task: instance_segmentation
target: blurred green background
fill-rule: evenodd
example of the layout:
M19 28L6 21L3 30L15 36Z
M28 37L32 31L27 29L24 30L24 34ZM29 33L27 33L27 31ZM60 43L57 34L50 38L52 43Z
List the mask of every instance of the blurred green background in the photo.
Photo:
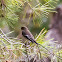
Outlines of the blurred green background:
M62 3L62 0L0 0L0 28L5 32L3 33L8 33L12 31L15 31L10 35L9 36L17 37L20 33L20 30L21 26L27 26L29 29L33 34L34 35L38 34L41 30L42 28L43 30L44 26L47 31L49 28L49 23L51 19L51 15L53 11L54 8L56 8L56 6Z

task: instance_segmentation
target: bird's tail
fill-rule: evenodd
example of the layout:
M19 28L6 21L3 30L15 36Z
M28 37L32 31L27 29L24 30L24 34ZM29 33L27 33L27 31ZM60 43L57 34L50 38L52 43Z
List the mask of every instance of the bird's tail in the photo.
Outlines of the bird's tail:
M38 46L38 44L35 40L34 43L36 43Z
M38 43L34 40L32 38L31 42L32 40L32 43L34 43L38 45Z

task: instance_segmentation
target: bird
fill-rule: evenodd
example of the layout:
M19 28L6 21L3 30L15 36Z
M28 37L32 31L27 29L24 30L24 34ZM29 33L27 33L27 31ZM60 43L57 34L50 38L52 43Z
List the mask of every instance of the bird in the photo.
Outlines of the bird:
M24 27L21 27L23 37L24 37L33 43L34 43L41 46L47 50L48 52L49 50L47 48L40 44L35 41L34 37L31 33L26 26L22 26Z
M38 44L35 40L33 35L31 33L26 26L22 26L24 27L21 27L23 37L24 37L33 43L37 44L38 46Z
M29 31L27 27L23 26L25 27L21 27L23 37L24 37L29 40L33 43L37 44L37 46L39 45L46 49L49 53L50 54L54 55L47 49L47 48L40 44L36 42L33 36L30 31ZM38 47L38 48L39 48L40 47Z

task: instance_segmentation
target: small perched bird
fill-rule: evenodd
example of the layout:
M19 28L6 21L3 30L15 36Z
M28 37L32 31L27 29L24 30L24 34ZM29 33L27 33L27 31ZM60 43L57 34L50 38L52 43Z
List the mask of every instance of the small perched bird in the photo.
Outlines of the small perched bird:
M21 27L22 33L22 34L25 38L29 40L33 43L36 43L38 46L38 44L34 39L33 35L31 33L28 29L27 27Z
M40 44L35 41L33 36L30 31L29 31L27 27L21 27L22 33L23 36L27 39L31 41L31 42L41 46L47 50L48 52L49 50L47 48Z

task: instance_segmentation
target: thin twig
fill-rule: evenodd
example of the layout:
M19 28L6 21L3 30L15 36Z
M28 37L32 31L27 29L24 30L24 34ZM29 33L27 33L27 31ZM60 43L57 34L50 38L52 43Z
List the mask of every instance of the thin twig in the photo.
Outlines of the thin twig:
M4 46L7 51L8 52L9 52L5 44L2 39L2 35L1 37L1 42L2 42Z
M37 40L41 34L44 30L46 28L43 28L40 32L38 36L37 36L35 40Z
M25 42L25 49L28 61L29 62L28 51L27 50L27 46Z
M11 41L15 42L15 41L11 40L4 34L4 32L1 30L1 27L0 30L10 44ZM0 34L0 35L2 35ZM9 41L10 41L10 42Z
M13 43L11 41L7 41L9 40L5 37L3 37L0 33L0 37L1 35L3 39L4 39L11 44Z
M39 45L46 49L49 53L50 54L54 55L48 50L48 49L40 44L37 45ZM56 55L55 56L62 60L62 58Z
M41 53L38 45L37 45L40 55L40 60L41 58Z

